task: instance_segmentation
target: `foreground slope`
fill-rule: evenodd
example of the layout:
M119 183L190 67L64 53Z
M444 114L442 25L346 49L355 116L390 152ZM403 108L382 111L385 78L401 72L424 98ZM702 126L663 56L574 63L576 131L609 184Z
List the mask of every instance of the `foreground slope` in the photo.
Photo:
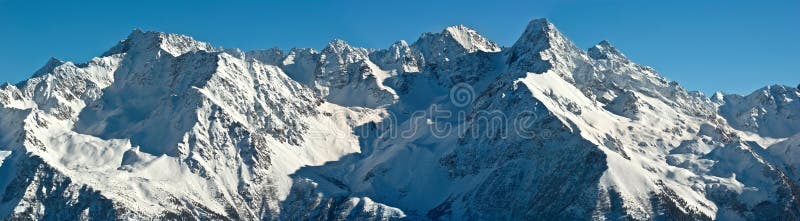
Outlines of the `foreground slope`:
M451 26L439 33L426 33L411 44L400 40L386 49L374 50L355 47L336 39L320 51L309 49L241 51L214 47L181 35L137 31L101 56L81 65L52 59L28 81L0 87L0 194L0 216L24 219L132 219L353 220L514 220L589 219L596 220L799 219L796 151L798 132L793 120L799 111L796 87L772 86L745 97L719 94L710 99L663 78L654 69L633 62L606 40L586 50L576 47L546 19L532 20L516 43L504 49L465 26Z

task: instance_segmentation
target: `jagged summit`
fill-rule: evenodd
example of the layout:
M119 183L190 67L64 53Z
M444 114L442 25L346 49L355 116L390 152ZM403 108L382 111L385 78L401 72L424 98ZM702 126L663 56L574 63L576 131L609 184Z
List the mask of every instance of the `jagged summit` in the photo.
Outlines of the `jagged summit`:
M711 101L715 103L720 103L718 104L724 103L724 96L726 95L724 92L720 91L716 91L710 98Z
M113 54L129 52L131 50L143 52L152 52L160 49L175 57L190 51L215 51L215 49L208 43L198 41L191 37L185 35L175 34L168 34L163 32L151 31L144 31L140 29L134 29L129 35L116 46L104 53L104 56Z
M793 100L800 96L800 89L791 86L779 84L772 84L774 85L769 85L761 88L747 96L761 96L765 98L768 98L772 100Z
M550 19L544 18L539 18L535 19L532 19L528 24L526 27L525 32L528 33L542 33L554 31L557 31L556 28L553 23L548 20Z
M412 47L404 40L399 40L390 45L388 49L382 49L373 51L370 55L370 59L383 68L389 70L396 70L400 72L419 72L423 65L421 61L424 59L419 51Z
M366 49L352 46L345 41L340 39L333 39L325 48L320 51L321 57L320 57L322 64L321 68L322 74L327 74L339 71L343 71L347 68L346 64L356 63L368 59L368 50Z
M33 78L41 76L49 73L53 71L53 69L61 65L65 64L65 62L61 60L54 57L51 57L46 63L46 64L36 71L32 76Z
M427 63L440 63L447 62L455 58L466 54L478 52L498 52L502 49L496 43L482 36L476 31L462 25L446 27L441 33L424 33L410 46L422 54L422 59Z
M766 90L771 92L774 94L776 93L781 94L794 92L798 91L796 89L791 87L792 86L777 84L772 84L774 85L769 85L758 90Z
M513 53L517 54L522 53L517 50L527 50L536 52L555 47L570 48L575 48L574 44L566 39L555 26L555 25L545 18L541 18L530 21L522 35L515 43L512 47L514 51Z
M349 54L355 53L360 56L364 56L368 53L366 49L352 46L347 42L341 39L335 38L328 43L325 48L321 49L323 54L331 54L342 55L346 56Z
M616 48L607 40L603 40L596 45L588 49L588 54L591 58L596 59L613 59L625 61L628 60L627 57Z
M727 94L715 95L714 101L719 105L719 110L720 114L727 119L729 124L735 128L746 131L754 132L764 136L771 137L785 138L800 133L800 116L797 112L800 108L800 89L785 85L780 85L776 84L763 87L747 95Z
M741 97L762 97L768 99L775 99L776 96L781 96L792 95L796 93L800 93L800 88L793 87L788 85L776 84L764 86L753 91L748 94L744 94L728 93L722 91L718 91L714 93L712 97L717 96L727 96L732 97L730 96Z
M405 48L409 46L409 44L404 40L399 40L390 45L390 49L394 49Z
M245 52L245 56L249 59L255 59L263 63L271 65L280 65L286 54L284 51L277 47L267 49L259 50L253 50Z
M580 65L568 67L562 67L568 69L577 68L587 63L583 57L585 52L577 47L569 40L547 19L542 18L530 21L525 30L513 46L508 49L508 58L506 62L513 68L522 71L539 73L547 70L559 63L563 64L576 63ZM565 73L574 71L564 69L563 78L572 78L573 73Z
M489 40L482 36L476 31L463 25L458 25L447 27L442 33L442 35L451 38L457 42L462 46L469 52L481 51L488 52L495 52L500 51L500 47L495 43Z
M347 42L343 40L338 38L334 38L327 44L326 48L333 48L334 50L339 49L341 49L351 47Z

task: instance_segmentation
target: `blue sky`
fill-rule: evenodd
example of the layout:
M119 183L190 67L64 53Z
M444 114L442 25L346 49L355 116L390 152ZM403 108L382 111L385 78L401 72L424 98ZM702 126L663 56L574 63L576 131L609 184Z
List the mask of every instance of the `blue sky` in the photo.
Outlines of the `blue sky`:
M769 84L783 84L795 86L800 82L800 73L795 66L800 64L800 10L800 1L502 1L420 1L416 0L390 1L142 1L133 2L113 1L83 1L77 2L0 0L0 82L17 82L27 78L51 57L78 62L84 62L110 48L135 28L185 34L218 46L248 49L306 47L321 48L333 38L341 38L356 46L376 48L384 48L397 40L414 41L422 32L439 32L446 26L464 24L504 46L510 46L518 38L528 21L534 18L547 17L569 38L582 48L587 48L606 38L637 63L652 66L668 79L677 81L690 90L699 90L707 93L719 90L734 93L746 93Z

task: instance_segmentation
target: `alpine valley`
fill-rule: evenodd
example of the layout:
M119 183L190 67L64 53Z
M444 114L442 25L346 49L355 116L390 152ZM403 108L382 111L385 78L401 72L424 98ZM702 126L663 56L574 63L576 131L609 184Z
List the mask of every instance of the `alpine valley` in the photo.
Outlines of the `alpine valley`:
M504 48L465 26L451 26L438 33L425 33L411 44L401 40L384 49L361 49L337 38L321 50L305 48L245 51L218 47L182 35L136 30L102 55L80 64L52 59L23 83L0 85L0 217L7 220L679 220L800 220L800 88L780 85L767 86L746 96L718 93L709 96L687 90L659 75L653 68L634 63L606 40L586 50L577 47L546 19L534 19L513 45ZM493 119L514 120L495 128Z

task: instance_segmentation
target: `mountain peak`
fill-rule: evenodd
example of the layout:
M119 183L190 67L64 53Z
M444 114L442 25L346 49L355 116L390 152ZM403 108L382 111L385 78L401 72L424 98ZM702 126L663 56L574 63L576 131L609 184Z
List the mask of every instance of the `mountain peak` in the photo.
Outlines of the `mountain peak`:
M719 103L724 102L724 97L726 96L724 92L720 91L716 91L710 98L712 102Z
M403 40L400 40L393 43L389 47L389 51L390 51L395 54L405 53L406 50L409 50L408 42L407 42ZM398 56L400 55L395 55Z
M392 48L407 48L409 46L407 42L404 40L400 40L395 42L389 47Z
M454 26L451 26L444 29L441 34L444 36L454 40L469 52L483 51L486 52L495 52L500 51L500 47L495 43L489 40L482 36L476 31L470 28L463 25L458 25Z
M323 70L341 70L346 67L344 65L363 61L368 59L369 54L367 49L352 46L343 40L337 38L330 41L326 47L320 52L320 60L324 65Z
M246 51L245 55L246 57L254 59L266 64L274 65L278 65L282 59L286 56L285 52L277 47L267 49Z
M531 20L523 33L510 49L510 56L508 62L513 63L524 57L538 57L538 53L547 50L561 51L555 53L583 53L575 45L559 32L557 28L548 20L544 18Z
M787 85L773 84L774 85L769 85L758 90L760 91L764 94L769 96L773 96L787 94L794 93L798 90L797 89Z
M331 40L327 45L322 51L323 54L335 54L339 56L347 57L351 57L355 55L356 57L361 58L365 58L368 53L366 49L352 46L348 43L341 39L336 38Z
M549 32L553 30L556 30L555 26L546 18L537 18L539 19L534 19L529 22L525 32Z
M525 39L526 36L530 39L566 39L555 26L555 25L545 18L541 18L537 19L534 19L529 22L523 34L519 40Z
M608 40L603 40L596 45L588 49L588 54L591 58L598 59L611 59L624 60L628 60L626 56L613 46Z
M52 72L52 70L61 65L65 63L65 62L58 59L54 57L51 57L46 63L45 65L35 72L34 71L33 77L38 77L46 74Z
M797 114L796 110L800 110L800 90L791 86L774 84L760 88L745 96L734 94L724 96L724 102L716 102L720 105L719 110L720 115L725 118L732 127L741 130L754 132L766 137L784 138L798 134L800 131L800 119L796 118Z
M532 48L533 49L543 49L551 46L551 43L555 43L563 41L569 42L558 30L555 25L545 18L540 18L538 19L534 19L530 21L519 39L514 45L516 46L520 44L534 44L534 46L541 46Z
M469 35L474 33L476 34L478 33L474 30L464 25L460 24L459 25L449 26L444 29L441 33L441 34L446 35Z
M422 35L414 44L418 46L422 46L424 48L431 48L431 49L443 46L449 46L456 45L468 53L480 51L489 52L496 52L500 51L500 47L494 42L484 37L474 30L463 25L448 26L441 33L423 33Z
M289 54L297 54L301 53L308 54L317 54L320 52L316 50L318 49L310 48L291 48L288 53Z
M343 40L338 38L334 38L329 42L327 47L335 47L339 48L344 47L350 47L350 46L347 42Z
M163 32L151 31L144 31L140 29L134 29L129 35L116 46L105 53L104 56L120 53L125 53L133 50L136 51L155 51L162 50L176 57L188 52L195 51L215 51L215 49L208 43L198 41L191 37L178 34L168 34Z
M540 51L551 47L555 44L565 44L572 45L572 43L568 41L548 19L544 18L540 18L531 20L522 35L514 45L514 47L529 46L526 48L536 51Z
M336 38L334 38L327 44L325 48L321 49L323 53L342 53L346 51L352 51L354 48L344 40Z
M613 45L607 40L602 40L596 45L607 47L613 47Z
M422 34L410 47L415 48L422 55L421 60L424 63L439 63L446 62L462 55L478 52L498 52L502 50L496 43L480 35L478 32L463 25L449 26L439 33L435 33L427 32Z

